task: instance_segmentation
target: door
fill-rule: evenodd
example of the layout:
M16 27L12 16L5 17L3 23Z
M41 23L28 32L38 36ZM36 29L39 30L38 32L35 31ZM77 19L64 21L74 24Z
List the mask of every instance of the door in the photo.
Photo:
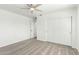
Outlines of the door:
M30 38L34 38L34 24L32 20L31 19L29 23L30 29L29 27L30 33Z
M50 19L45 21L47 21L46 28L47 26L46 30L47 28L47 33L45 34L47 34L46 38L47 36L47 41L58 43L71 46L71 17L55 17L57 18L53 17L52 18L48 18Z

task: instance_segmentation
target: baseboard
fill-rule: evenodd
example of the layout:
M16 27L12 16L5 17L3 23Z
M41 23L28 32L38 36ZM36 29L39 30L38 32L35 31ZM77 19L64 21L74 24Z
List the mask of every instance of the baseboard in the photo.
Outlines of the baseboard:
M22 40L9 44L2 46L0 48L3 47L15 44L19 43L23 41L25 41L31 39L36 39L33 37L31 38L30 38Z

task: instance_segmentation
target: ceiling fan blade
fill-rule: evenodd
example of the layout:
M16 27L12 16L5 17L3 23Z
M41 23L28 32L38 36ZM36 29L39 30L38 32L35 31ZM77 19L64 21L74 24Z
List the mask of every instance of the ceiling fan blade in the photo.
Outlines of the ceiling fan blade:
M20 8L23 9L30 9L28 8Z
M28 7L32 7L32 4L27 4Z
M31 9L29 8L20 8L23 9Z
M35 8L36 8L40 6L42 4L38 4L35 6L32 7Z
M42 10L36 9L34 10L42 12Z

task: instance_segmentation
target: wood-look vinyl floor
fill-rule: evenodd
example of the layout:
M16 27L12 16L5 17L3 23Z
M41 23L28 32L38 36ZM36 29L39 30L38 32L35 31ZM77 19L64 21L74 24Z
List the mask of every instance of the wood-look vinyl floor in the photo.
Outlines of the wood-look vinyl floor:
M58 44L49 42L41 41L34 39L28 39L30 40L26 40L13 44L3 47L0 48L0 55L78 55L79 54L77 50L78 49L73 48L69 46Z

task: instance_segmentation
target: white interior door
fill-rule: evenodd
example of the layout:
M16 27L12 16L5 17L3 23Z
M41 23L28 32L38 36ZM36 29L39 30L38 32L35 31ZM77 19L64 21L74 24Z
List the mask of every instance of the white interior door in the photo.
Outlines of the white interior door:
M71 17L55 17L57 18L53 17L52 16L52 20L50 17L48 21L47 19L47 25L46 23L47 31L47 41L58 43L66 45L70 45L71 47Z

